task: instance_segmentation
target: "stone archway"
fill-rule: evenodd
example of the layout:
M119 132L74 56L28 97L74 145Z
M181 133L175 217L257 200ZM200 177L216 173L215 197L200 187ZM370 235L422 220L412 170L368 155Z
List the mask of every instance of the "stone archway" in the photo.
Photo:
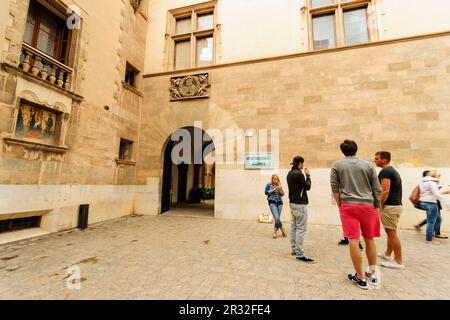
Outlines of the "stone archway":
M178 129L168 137L162 151L163 155L161 197L161 214L168 212L177 214L214 215L214 199L215 191L214 180L211 176L214 172L206 168L213 168L214 164L206 164L205 157L214 151L214 144L205 131L200 128L191 126ZM205 136L210 139L201 139ZM209 186L204 185L206 180ZM188 134L188 139L184 136ZM208 147L207 151L204 150Z

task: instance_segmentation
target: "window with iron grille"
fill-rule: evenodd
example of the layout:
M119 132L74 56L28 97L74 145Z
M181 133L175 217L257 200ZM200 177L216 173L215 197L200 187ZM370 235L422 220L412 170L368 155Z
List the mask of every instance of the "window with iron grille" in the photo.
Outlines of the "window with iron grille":
M33 228L37 228L40 227L41 221L41 216L37 216L35 217L31 217L14 219L4 220L0 221L0 233L11 232L16 231Z

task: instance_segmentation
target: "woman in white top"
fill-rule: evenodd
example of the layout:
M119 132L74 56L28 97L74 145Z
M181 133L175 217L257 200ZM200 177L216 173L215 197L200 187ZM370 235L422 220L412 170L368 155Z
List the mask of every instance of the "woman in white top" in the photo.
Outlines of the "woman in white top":
M442 239L448 239L448 236L441 234L439 226L436 226L435 233L435 238ZM420 228L427 224L427 219L424 219L423 221L416 225L414 225L417 231L420 231ZM438 187L442 194L444 195L446 194L450 194L450 191L442 192L442 187L439 183ZM442 207L440 202L438 200L439 217L441 217L441 212L443 208ZM429 175L430 171L431 170L427 170L423 172L423 177L425 177ZM441 224L442 222L442 217L441 219Z
M427 214L427 222L426 239L427 243L440 244L440 242L432 238L436 232L436 231L440 229L441 219L437 202L439 200L443 205L448 203L447 199L445 198L439 190L439 181L440 175L435 169L429 172L428 176L424 177L420 185L420 205L421 209L426 210ZM449 194L446 191L445 194Z

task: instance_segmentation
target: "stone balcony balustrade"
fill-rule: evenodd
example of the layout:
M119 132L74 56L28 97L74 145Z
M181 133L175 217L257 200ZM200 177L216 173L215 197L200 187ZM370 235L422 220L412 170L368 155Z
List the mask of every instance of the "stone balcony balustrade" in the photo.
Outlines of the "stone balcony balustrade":
M72 84L71 82L74 71L73 69L61 63L48 55L33 47L23 42L22 49L20 69L32 75L59 87L70 91Z

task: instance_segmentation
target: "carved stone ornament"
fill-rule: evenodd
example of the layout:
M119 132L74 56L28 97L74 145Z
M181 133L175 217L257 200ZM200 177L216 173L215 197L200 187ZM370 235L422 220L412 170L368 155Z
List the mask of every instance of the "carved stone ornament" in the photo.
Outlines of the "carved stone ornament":
M210 78L208 72L203 74L199 74L179 77L175 77L171 78L169 90L170 90L170 100L175 101L187 99L202 98L208 98L210 95Z

